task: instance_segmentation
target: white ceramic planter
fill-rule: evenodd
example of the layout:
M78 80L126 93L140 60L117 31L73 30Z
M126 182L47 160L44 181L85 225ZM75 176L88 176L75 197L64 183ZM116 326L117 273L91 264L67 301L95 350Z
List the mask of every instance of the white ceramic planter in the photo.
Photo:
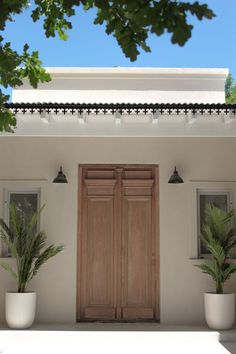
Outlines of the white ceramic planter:
M235 293L226 294L206 293L204 295L205 317L207 324L211 329L222 330L230 329L233 326L235 317Z
M6 321L9 327L13 329L20 329L29 328L33 324L35 316L36 306L36 292L15 293L17 292L7 292L5 295L5 309Z

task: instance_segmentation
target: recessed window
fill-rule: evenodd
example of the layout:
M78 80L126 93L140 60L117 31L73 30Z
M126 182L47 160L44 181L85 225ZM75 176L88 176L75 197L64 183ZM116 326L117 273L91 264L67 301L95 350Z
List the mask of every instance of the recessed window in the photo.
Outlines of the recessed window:
M26 223L30 220L34 213L38 212L40 205L40 189L25 191L5 191L5 202L4 219L7 224L11 229L11 218L9 205L13 203L16 205L17 210L21 213L23 218L24 218ZM2 252L2 256L10 256L9 250L3 247ZM39 228L38 222L35 227L32 231L32 235L39 231Z
M228 212L231 208L232 210L232 192L230 191L219 191L213 190L215 191L205 190L197 190L198 217L197 219L198 221L198 256L202 257L206 257L209 256L209 252L201 240L199 236L201 232L203 225L206 221L206 217L205 212L207 204L209 204L210 203L226 212Z

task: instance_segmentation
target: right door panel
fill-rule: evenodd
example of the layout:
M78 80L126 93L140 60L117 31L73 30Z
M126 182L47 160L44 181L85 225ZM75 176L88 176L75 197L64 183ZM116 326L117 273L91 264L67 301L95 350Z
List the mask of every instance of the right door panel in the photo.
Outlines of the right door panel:
M152 241L152 199L153 179L134 180L130 179L128 180L123 180L122 207L123 212L122 233L122 241L123 245L122 250L122 318L127 320L150 319L154 319L154 307L152 289L152 285L154 280L152 267L152 263L154 252Z

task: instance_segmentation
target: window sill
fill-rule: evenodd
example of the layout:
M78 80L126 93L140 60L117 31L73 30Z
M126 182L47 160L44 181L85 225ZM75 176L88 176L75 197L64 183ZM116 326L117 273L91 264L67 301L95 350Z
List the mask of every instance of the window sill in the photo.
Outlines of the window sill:
M204 261L211 260L211 258L207 257L190 257L189 260L192 261L190 260L197 261L195 260ZM226 259L228 260L226 261L235 261L236 259L236 257L231 257Z

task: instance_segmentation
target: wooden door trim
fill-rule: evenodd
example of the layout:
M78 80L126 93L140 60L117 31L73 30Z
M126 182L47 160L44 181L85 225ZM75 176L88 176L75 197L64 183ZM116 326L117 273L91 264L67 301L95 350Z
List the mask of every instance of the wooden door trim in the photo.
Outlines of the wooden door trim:
M82 256L81 258L82 250L82 232L83 234L82 225L82 209L81 207L84 196L83 180L84 180L83 176L85 169L95 169L99 170L106 169L123 168L144 170L151 167L154 171L154 192L153 205L155 213L154 215L155 221L152 227L154 228L153 233L153 243L154 243L156 252L155 257L155 278L153 284L154 288L152 293L156 295L154 300L155 306L155 319L160 320L159 316L160 314L160 258L159 215L159 165L155 164L79 164L78 167L78 194L77 229L77 270L76 297L76 321L80 321L81 317L81 292L80 288L81 282ZM90 180L92 184L92 179L90 179ZM119 250L119 244L118 247Z
M82 257L80 257L80 256L82 252L81 247L82 249L82 221L81 223L82 217L82 208L81 208L83 197L83 168L78 167L78 202L77 223L77 273L76 294L76 321L79 321L81 317L81 298L78 284L81 284L81 277L82 261Z
M154 195L153 202L155 206L155 222L153 223L153 227L155 228L153 233L156 253L155 258L155 264L156 262L155 269L155 278L156 278L154 283L155 285L155 308L156 312L155 315L155 319L160 321L160 236L159 232L160 228L159 227L160 223L159 216L160 215L159 204L160 200L159 195L159 167L157 164L154 168L154 177L155 181L154 186L155 186L154 191Z
M137 168L144 169L144 170L148 168L157 168L157 171L159 166L158 164L124 164L120 163L116 164L112 164L106 163L108 164L79 164L78 168L81 169L79 168L100 169L105 169L124 168L136 169Z
M122 230L121 221L122 217L121 210L121 198L122 188L121 184L122 178L122 171L118 166L116 171L117 185L117 201L118 199L117 208L117 226L116 241L117 249L113 251L116 252L117 265L116 282L117 286L116 299L117 307L116 312L116 316L118 320L121 320L122 316L122 311L121 306L122 308L121 299L122 282L121 275L121 268L119 263L122 262L122 243L121 236Z

